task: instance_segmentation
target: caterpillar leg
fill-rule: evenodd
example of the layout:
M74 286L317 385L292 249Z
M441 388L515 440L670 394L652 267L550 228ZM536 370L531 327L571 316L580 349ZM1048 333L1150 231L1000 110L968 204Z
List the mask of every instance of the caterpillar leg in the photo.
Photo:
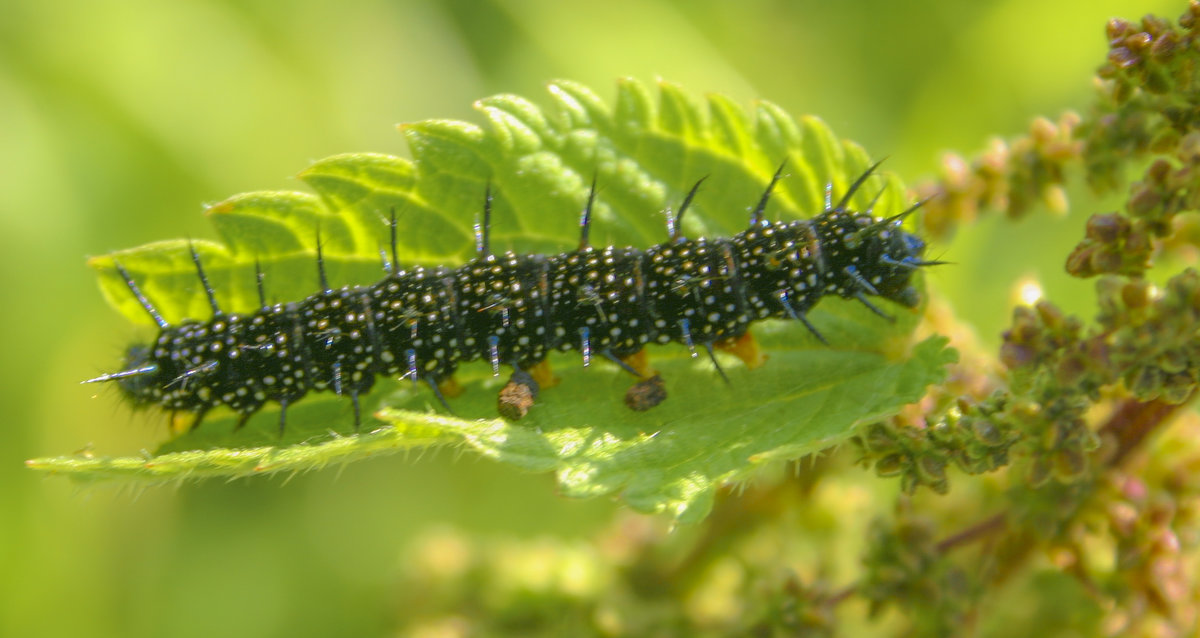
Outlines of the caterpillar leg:
M634 374L640 379L644 380L657 375L657 371L652 369L649 364L649 359L644 348L628 356L621 358L621 362L624 364L622 367Z
M719 341L714 344L717 349L732 354L743 362L748 370L753 370L762 366L769 357L762 350L756 339L749 331L739 336Z
M627 369L635 373L640 380L628 389L624 397L624 402L632 411L644 411L652 408L663 402L667 397L664 381L657 371L651 368L648 357L644 349L622 359Z
M553 372L547 359L524 369L514 365L514 370L508 382L499 392L497 406L501 417L514 421L523 418L534 404L541 389L555 386L561 381Z
M168 418L168 428L172 435L180 435L188 432L198 427L203 417L203 413L186 411L172 411Z
M627 390L624 399L625 403L631 410L638 411L648 410L660 404L667 398L667 394L664 382L660 375L655 374L650 377L637 382Z
M441 395L446 398L456 398L464 394L465 388L452 376L437 382L435 387Z
M503 418L513 421L522 419L533 406L540 391L540 385L533 375L519 368L515 368L508 382L500 391L497 402L497 410Z
M549 360L544 360L529 367L526 371L541 388L548 388L557 386L562 380L554 374Z

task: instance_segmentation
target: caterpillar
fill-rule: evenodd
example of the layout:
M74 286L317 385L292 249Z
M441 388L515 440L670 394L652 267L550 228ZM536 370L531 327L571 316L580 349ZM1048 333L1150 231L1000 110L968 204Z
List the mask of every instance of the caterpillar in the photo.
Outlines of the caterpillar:
M546 356L555 351L578 351L585 366L598 356L612 361L638 379L624 399L632 410L650 409L666 399L663 381L648 367L642 354L645 345L675 343L708 355L719 375L729 382L714 354L714 347L730 350L752 366L760 359L748 330L752 323L770 318L799 321L820 342L828 342L805 315L827 295L854 299L883 319L894 319L867 297L878 297L912 309L921 298L911 279L916 270L944 262L924 259L925 241L900 226L924 201L888 218L873 217L874 201L861 213L846 206L880 164L867 167L835 204L827 185L823 211L808 220L768 221L766 206L787 164L776 170L749 217L747 229L729 238L686 238L679 224L704 180L690 188L676 214L667 216L668 241L646 248L593 246L588 238L596 195L595 177L579 221L580 237L576 250L555 255L492 253L490 242L492 191L485 189L482 218L475 225L475 258L459 267L401 267L397 247L395 213L390 218L391 252L383 258L385 276L373 285L331 288L326 275L318 230L316 263L321 290L297 302L268 304L261 269L256 265L259 310L248 313L225 312L193 246L190 255L212 311L210 319L168 323L118 260L113 265L132 295L160 329L155 341L127 349L123 369L85 382L116 382L122 393L135 404L189 414L196 428L211 409L223 405L238 415L238 428L269 402L280 405L279 430L284 432L288 408L312 392L332 391L351 400L356 430L361 422L359 400L383 374L427 383L446 410L453 412L443 390L461 363L484 360L498 376L501 365L512 365L514 373L498 397L498 411L509 420L524 417L549 378Z

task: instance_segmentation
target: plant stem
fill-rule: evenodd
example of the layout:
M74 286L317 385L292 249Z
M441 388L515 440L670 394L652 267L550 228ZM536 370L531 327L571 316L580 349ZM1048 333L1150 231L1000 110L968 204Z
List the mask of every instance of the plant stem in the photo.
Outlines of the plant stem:
M1006 512L1001 512L974 524L940 541L936 546L939 553L944 553L959 546L967 544L1001 530L1007 523L1007 516Z
M1196 396L1194 392L1188 399L1178 404L1171 404L1158 399L1146 402L1127 399L1118 406L1108 420L1099 430L1100 435L1112 435L1117 441L1116 451L1107 461L1108 467L1117 467L1134 451L1149 434L1162 424L1168 422L1175 413L1190 402Z

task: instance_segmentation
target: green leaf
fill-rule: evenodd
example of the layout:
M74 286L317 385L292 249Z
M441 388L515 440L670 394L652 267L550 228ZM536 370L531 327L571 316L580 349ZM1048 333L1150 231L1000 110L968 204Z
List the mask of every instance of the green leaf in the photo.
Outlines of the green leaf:
M697 522L708 513L716 490L724 484L746 478L762 463L798 458L842 442L855 424L876 420L894 413L898 405L919 401L927 384L941 380L940 369L954 358L942 338L930 338L894 361L883 355L830 350L817 352L776 343L766 369L730 371L731 386L725 387L712 374L688 375L689 369L697 367L688 357L677 355L654 365L667 377L669 400L651 411L633 414L618 401L595 400L596 390L574 389L571 400L548 402L533 417L515 424L499 420L443 420L433 427L491 458L533 471L555 471L563 494L581 497L621 492L628 504L642 512L668 512L682 522ZM381 414L385 420L406 428L422 415L390 408ZM791 377L779 372L807 366L821 373ZM612 387L611 396L619 397L620 387ZM599 381L600 388L614 384Z
M807 218L822 209L827 182L839 194L871 163L862 148L839 140L818 118L795 119L765 101L748 111L718 95L699 105L674 85L662 84L657 102L643 84L622 80L614 108L577 83L557 82L550 86L552 106L545 110L518 96L499 95L476 102L486 125L438 120L402 125L413 160L376 154L345 154L318 161L299 175L314 193L260 192L236 196L207 209L221 242L194 242L226 312L253 312L259 305L255 271L262 268L268 301L297 301L317 290L315 254L319 232L326 270L334 286L377 282L389 242L388 218L396 215L401 262L455 265L470 259L474 249L473 227L487 183L494 191L492 249L552 253L572 249L578 240L578 218L594 175L599 187L592 228L593 243L645 247L665 239L663 210L676 207L697 179L708 177L683 223L688 236L729 236L741 230L780 161L789 166L767 209L771 218ZM857 304L829 298L809 315L831 342L827 348L793 323L764 323L754 331L771 359L759 370L747 370L737 358L721 358L732 383L724 385L708 363L680 347L650 348L651 362L667 382L668 401L642 414L629 411L620 400L631 379L608 363L581 367L577 356L552 357L563 383L544 391L527 419L512 424L496 418L496 392L503 383L486 364L465 365L458 377L468 392L451 402L458 417L446 416L428 389L386 380L363 403L381 419L370 433L354 435L348 402L330 394L313 394L288 411L287 431L278 435L278 411L265 410L235 432L232 415L215 410L200 427L164 443L155 456L113 459L82 456L32 460L30 466L87 480L112 479L165 480L304 469L417 446L457 443L521 468L557 472L564 494L582 496L620 492L639 511L669 511L685 521L704 516L715 490L769 460L795 458L844 441L858 424L895 413L941 379L953 354L939 338L913 344L910 336L920 314L889 306L900 319L889 324ZM94 258L102 289L114 306L133 321L149 325L150 319L113 268L119 261L169 322L208 317L210 310L184 241L170 241ZM873 176L851 203L861 210L882 190L876 213L897 213L908 203L897 178Z

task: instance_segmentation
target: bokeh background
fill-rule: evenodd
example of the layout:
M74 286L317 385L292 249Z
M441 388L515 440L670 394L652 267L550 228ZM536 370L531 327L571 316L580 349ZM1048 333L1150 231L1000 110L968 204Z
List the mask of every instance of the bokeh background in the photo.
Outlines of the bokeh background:
M77 382L110 368L137 332L103 304L85 257L160 239L211 236L200 206L246 190L301 188L291 176L319 157L350 151L407 152L394 124L429 118L473 119L472 100L506 91L541 101L549 78L573 78L611 97L616 77L668 78L701 95L720 91L744 103L767 98L794 114L817 113L841 136L856 140L910 183L935 172L943 149L977 152L991 135L1021 134L1032 116L1090 104L1092 71L1104 59L1104 21L1152 12L1174 18L1185 9L1182 0L992 0L958 1L611 0L602 3L541 0L382 1L95 0L7 0L0 9L0 280L6 301L1 317L0 405L0 636L389 635L404 622L402 571L411 541L447 530L492 537L585 539L620 508L610 500L570 501L556 497L552 480L449 451L383 458L300 476L154 489L86 488L25 470L22 460L90 447L102 455L152 449L166 433L160 418L130 412L114 395ZM1019 276L1039 276L1058 299L1087 293L1058 273L1084 213L1114 206L1073 189L1074 215L1064 219L1035 213L1036 237L1006 222L988 221L933 251L959 265L936 270L930 280L992 343L1008 318L1009 289Z

